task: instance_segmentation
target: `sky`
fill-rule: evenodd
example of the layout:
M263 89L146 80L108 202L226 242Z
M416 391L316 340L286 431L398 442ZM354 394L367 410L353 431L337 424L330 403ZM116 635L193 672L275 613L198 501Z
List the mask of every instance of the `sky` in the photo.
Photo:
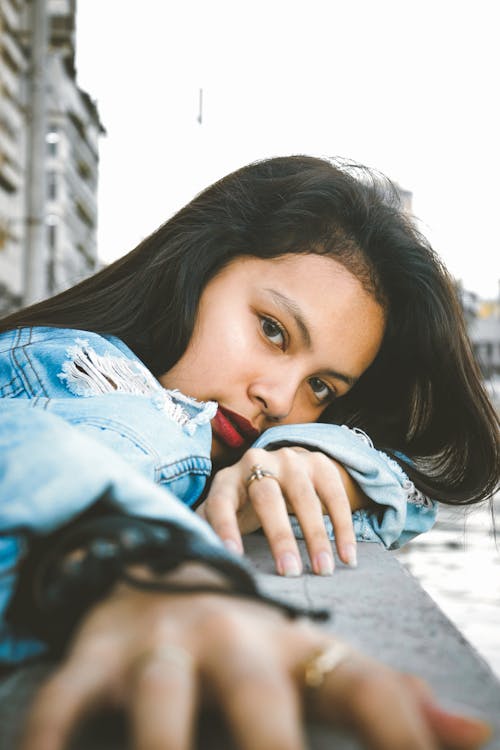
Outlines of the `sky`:
M230 171L257 159L295 153L347 157L383 172L413 195L413 211L420 227L455 277L468 289L486 298L498 295L500 274L500 242L498 233L500 154L500 109L498 102L500 62L496 0L257 0L77 0L77 80L96 102L107 134L100 140L99 211L98 247L101 258L108 263L128 251L206 186ZM200 88L203 92L200 124Z

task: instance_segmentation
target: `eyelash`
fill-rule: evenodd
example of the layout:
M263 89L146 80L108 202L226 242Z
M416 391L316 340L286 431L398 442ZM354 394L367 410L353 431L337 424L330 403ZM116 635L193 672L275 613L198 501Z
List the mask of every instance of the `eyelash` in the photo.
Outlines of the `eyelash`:
M260 323L262 332L266 339L272 344L279 347L283 351L287 350L289 338L286 329L275 319L271 317L262 315L264 316L260 316ZM328 403L336 397L336 391L320 378L315 377L308 380L309 384L313 393L313 394L320 404ZM321 383L327 391L326 397L318 397L312 386L313 381ZM280 345L273 341L271 337L279 333L282 337L283 343ZM265 328L266 323L275 329L274 334L266 333Z
M279 347L283 351L287 350L289 338L286 329L275 319L271 317L262 315L264 316L260 316L260 323L262 332L266 339L272 344ZM270 338L277 333L281 334L282 338L282 345L278 344ZM274 334L265 333L265 324L271 325L275 330Z
M314 395L318 400L322 404L328 403L334 400L336 393L334 389L321 379L316 377L314 377L309 379L309 384ZM316 381L322 384L323 387L326 388L327 392L326 396L322 397L318 397L312 386L312 381Z

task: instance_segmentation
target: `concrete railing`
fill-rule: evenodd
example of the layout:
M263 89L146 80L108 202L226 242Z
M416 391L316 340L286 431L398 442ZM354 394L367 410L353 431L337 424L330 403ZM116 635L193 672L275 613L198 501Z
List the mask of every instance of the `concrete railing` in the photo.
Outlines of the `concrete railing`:
M332 620L323 627L336 633L367 653L400 670L411 672L425 679L446 706L481 716L495 726L495 735L486 750L500 749L500 683L485 662L391 553L376 544L362 543L358 545L358 569L348 569L339 563L333 577L320 577L306 574L302 577L285 579L274 575L274 566L264 538L257 534L246 538L246 549L260 575L262 587L277 596L301 605L329 607L333 613ZM50 667L40 665L17 671L0 683L0 750L15 750L15 740L31 696ZM128 747L122 717L107 715L90 722L71 746L71 750L124 750ZM357 750L361 745L351 737L325 727L309 726L309 747L313 750ZM199 748L206 750L229 750L233 747L216 718L206 717L201 723ZM304 563L307 556L302 548Z

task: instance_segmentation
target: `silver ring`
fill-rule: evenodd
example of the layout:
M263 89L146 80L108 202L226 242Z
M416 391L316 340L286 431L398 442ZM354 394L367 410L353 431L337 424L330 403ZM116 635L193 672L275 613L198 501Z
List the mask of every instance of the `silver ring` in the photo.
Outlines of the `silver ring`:
M246 486L249 487L251 483L255 480L259 481L265 478L270 478L275 480L279 485L279 480L277 476L273 473L268 470L264 469L260 464L256 464L251 467L251 471L250 475L246 478Z
M315 689L322 686L327 675L333 671L353 653L352 648L344 643L339 641L315 651L313 655L305 662L304 666L303 679L305 687Z

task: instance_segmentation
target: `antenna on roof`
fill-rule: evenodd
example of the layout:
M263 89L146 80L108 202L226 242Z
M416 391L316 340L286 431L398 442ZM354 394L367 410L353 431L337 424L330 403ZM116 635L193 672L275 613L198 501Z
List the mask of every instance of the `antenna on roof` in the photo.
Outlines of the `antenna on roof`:
M202 124L202 118L203 98L203 90L201 87L199 90L199 110L197 120L199 124Z

